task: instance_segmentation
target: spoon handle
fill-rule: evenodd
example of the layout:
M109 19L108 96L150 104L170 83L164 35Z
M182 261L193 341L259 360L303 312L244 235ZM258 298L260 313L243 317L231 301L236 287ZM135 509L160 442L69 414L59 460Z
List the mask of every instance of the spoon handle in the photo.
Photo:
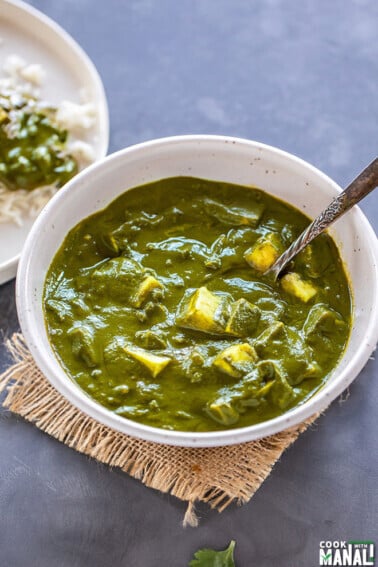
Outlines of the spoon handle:
M266 273L272 273L277 278L286 265L307 245L316 237L341 216L378 186L378 158L375 158L350 184L347 188L334 199L330 204L307 228L276 261Z

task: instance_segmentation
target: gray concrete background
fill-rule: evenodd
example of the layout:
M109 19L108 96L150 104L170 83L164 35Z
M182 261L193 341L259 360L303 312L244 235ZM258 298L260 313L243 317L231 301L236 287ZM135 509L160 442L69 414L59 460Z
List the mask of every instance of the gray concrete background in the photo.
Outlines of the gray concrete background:
M279 146L306 159L344 185L377 154L378 3L373 0L260 0L126 0L33 0L32 4L59 22L82 45L96 65L104 81L110 107L111 129L110 152L149 138L188 133L217 133L246 137ZM250 503L242 508L232 506L220 515L200 505L201 524L198 529L181 528L185 505L177 500L146 488L131 478L74 452L8 412L0 412L0 567L184 567L199 546L224 548L232 537L237 541L236 558L238 567L309 567L318 565L319 540L376 539L378 521L378 417L377 361L371 360L350 389L350 398L343 404L336 401L313 429L305 433L284 456ZM14 281L0 287L0 327L6 337L18 328L14 299ZM374 193L361 205L377 231L378 225L378 198ZM0 372L10 364L2 345L0 349Z

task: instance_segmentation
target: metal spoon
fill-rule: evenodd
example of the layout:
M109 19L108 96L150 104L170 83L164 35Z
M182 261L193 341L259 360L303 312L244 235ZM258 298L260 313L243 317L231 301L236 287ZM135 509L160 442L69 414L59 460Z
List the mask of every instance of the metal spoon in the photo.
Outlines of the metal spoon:
M330 204L305 230L276 261L264 274L273 274L276 280L282 271L293 258L306 246L315 238L341 216L378 186L378 158L375 158L350 184L347 188L334 199Z

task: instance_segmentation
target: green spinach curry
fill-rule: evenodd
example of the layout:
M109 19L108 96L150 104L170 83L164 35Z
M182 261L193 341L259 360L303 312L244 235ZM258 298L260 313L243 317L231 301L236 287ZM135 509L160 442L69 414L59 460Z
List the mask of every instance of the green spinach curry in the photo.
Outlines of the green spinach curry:
M66 152L67 131L59 128L55 119L56 109L43 104L31 95L25 96L15 92L1 92L0 97L0 183L5 185L8 189L13 191L19 189L30 190L47 185L55 185L59 188L78 172L78 165L75 159Z
M188 431L208 431L251 425L277 416L303 402L322 386L342 355L348 338L351 319L351 299L347 280L337 248L329 235L321 235L295 259L286 275L278 282L263 273L309 223L309 219L291 206L257 189L187 177L163 179L128 191L103 210L84 220L71 230L54 258L47 275L44 294L45 318L51 344L63 367L88 395L117 414L156 427Z

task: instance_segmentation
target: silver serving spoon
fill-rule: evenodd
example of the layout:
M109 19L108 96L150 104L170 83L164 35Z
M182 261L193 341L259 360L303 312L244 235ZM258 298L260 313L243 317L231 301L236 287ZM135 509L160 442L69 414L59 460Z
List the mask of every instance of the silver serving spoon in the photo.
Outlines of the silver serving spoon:
M305 230L276 261L264 274L273 274L276 280L289 262L306 246L315 238L335 221L366 196L378 186L378 158L375 158L350 184L347 188L334 199L330 204Z

